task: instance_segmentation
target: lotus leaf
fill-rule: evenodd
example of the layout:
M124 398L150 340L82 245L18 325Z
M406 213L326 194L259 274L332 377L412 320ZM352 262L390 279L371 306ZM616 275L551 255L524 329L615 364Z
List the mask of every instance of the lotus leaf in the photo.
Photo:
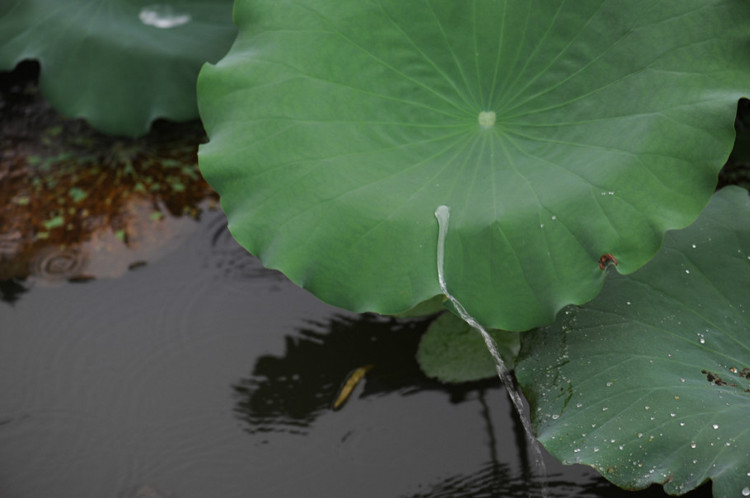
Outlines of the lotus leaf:
M153 0L3 0L0 4L0 70L10 70L21 60L34 59L41 63L40 87L46 98L63 114L88 120L93 126L107 133L134 136L146 133L153 119L189 120L197 117L195 83L200 66L207 61L216 61L226 53L237 33L231 18L232 0L171 0L164 2Z
M750 4L744 1L616 2L593 0L574 2L478 0L377 0L345 3L326 0L238 0L234 9L239 36L226 58L203 69L198 82L199 108L211 141L200 152L201 172L220 193L233 236L268 267L278 269L323 300L351 310L396 314L440 294L435 263L437 228L433 213L440 204L451 207L451 227L446 240L445 274L450 291L485 327L521 331L550 322L564 305L589 301L605 282L599 259L612 253L623 273L634 272L656 254L666 230L689 225L708 202L719 170L732 149L736 103L746 89L750 62Z
M719 191L695 223L684 230L668 232L662 249L648 265L632 275L612 277L596 299L580 308L566 309L553 325L525 334L515 373L532 407L532 421L537 437L550 452L564 462L589 464L612 482L627 489L639 489L661 482L668 494L682 494L711 479L715 498L750 496L750 264L750 201L746 190L731 186Z

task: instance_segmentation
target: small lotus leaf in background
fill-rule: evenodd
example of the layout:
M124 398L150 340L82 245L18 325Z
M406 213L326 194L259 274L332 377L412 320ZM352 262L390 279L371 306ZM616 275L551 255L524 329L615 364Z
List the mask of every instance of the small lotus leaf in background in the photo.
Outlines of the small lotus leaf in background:
M467 382L498 376L495 363L480 333L454 314L446 312L434 321L423 336L419 345L417 359L422 370L428 376L446 382ZM519 333L495 330L488 330L498 346L498 350L507 369L512 369L520 346Z
M532 421L537 437L551 453L566 463L586 463L599 470L605 478L626 489L639 489L661 482L669 494L683 494L711 478L715 498L733 498L750 494L750 274L750 201L746 190L728 186L716 194L696 222L684 230L667 232L663 248L651 262L633 275L610 278L598 298L580 308L566 309L553 325L524 334L516 374L532 408Z
M20 60L37 59L41 65L40 86L43 94L57 110L70 117L81 117L104 133L135 136L147 133L151 122L158 117L177 121L193 119L198 116L194 85L201 65L207 61L216 61L226 53L236 35L236 29L232 23L232 0L81 0L3 0L0 4L0 70L11 70Z
M268 267L278 269L323 300L354 311L401 312L440 293L436 270L437 206L444 204L452 208L444 261L448 289L485 327L519 331L550 322L564 305L592 300L604 282L597 260L612 252L624 274L638 269L656 253L666 230L690 224L709 200L719 170L732 149L735 110L750 74L750 3L735 0L662 2L443 0L340 2L328 0L238 0L234 9L239 36L226 58L203 69L198 82L200 111L211 140L199 153L202 173L220 194L234 237Z

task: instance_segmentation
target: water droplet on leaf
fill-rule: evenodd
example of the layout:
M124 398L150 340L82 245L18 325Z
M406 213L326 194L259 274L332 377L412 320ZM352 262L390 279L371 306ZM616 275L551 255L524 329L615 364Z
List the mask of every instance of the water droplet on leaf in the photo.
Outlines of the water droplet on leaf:
M191 17L189 13L179 11L168 5L162 4L153 4L142 8L139 14L139 18L143 24L164 29L172 28L183 25L191 21Z

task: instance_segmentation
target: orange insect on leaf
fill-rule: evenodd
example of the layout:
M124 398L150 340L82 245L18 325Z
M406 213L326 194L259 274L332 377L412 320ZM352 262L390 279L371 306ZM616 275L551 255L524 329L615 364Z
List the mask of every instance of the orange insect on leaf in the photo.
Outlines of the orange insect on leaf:
M612 254L609 253L603 254L599 260L599 266L602 271L606 268L609 263L613 263L616 267L618 265L618 261Z

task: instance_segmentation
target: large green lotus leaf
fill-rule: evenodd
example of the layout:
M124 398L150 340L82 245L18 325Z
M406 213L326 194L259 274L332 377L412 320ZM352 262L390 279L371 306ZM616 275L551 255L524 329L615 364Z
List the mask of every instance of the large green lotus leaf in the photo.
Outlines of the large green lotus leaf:
M497 376L496 364L489 351L480 332L452 313L445 312L432 322L420 341L417 357L420 367L425 374L445 382L456 383L480 380ZM499 353L507 369L512 369L520 347L520 334L516 332L489 330L489 333L495 342Z
M24 59L37 59L41 64L40 87L45 97L63 114L86 119L95 127L106 133L134 136L146 133L153 119L189 120L198 116L195 92L195 83L201 65L207 61L215 62L226 53L236 35L236 29L232 22L232 0L44 0L1 0L0 5L0 70L9 70Z
M668 232L662 249L650 263L633 275L612 277L596 299L582 307L564 310L553 325L524 335L516 374L532 408L532 421L537 437L551 453L566 463L590 464L616 485L630 489L642 489L653 483L662 483L669 494L682 494L711 478L715 497L738 497L750 495L750 279L750 201L746 190L730 186L719 192L694 224L684 230Z
M564 304L587 302L599 292L605 278L597 263L604 253L614 254L623 273L635 271L655 254L667 229L689 225L709 200L719 169L732 149L734 112L750 75L750 4L744 1L617 2L589 1L411 0L330 1L239 0L234 9L239 36L226 58L203 69L198 82L199 108L211 140L200 152L201 171L220 194L235 238L269 267L278 269L325 301L356 311L401 312L440 293L436 268L437 225L433 213L440 204L452 208L446 243L445 274L449 291L486 327L520 331L551 321Z

